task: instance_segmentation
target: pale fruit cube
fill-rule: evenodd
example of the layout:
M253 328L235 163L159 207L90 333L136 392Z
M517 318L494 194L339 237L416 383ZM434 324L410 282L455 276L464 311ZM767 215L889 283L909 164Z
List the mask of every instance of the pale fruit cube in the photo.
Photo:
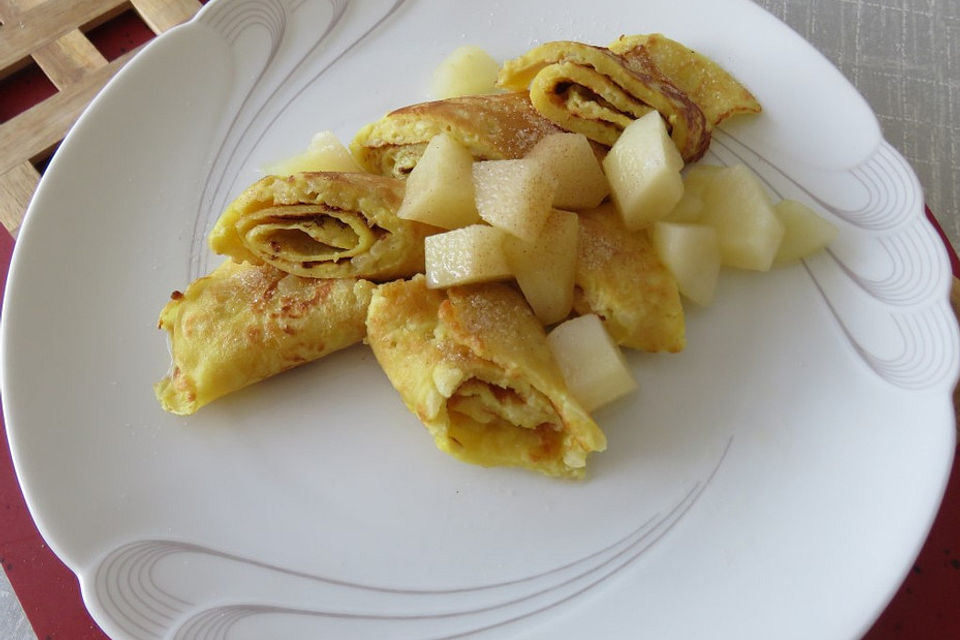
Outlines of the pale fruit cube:
M550 213L557 182L555 177L547 171L539 161L528 159L514 159L476 162L473 166L473 179L476 195L476 204L480 217L488 223L522 239L533 241L539 233Z
M497 91L496 83L500 67L499 63L480 47L467 45L458 48L442 61L435 71L431 88L431 94L439 99L467 95L475 95L493 93Z
M556 133L545 137L536 144L525 157L540 160L557 179L557 187L552 205L562 209L589 209L597 207L609 193L610 189L606 177L589 141L582 133Z
M752 171L744 165L734 165L723 169L717 173L702 193L704 206L701 222L716 228L723 265L745 269L763 271L769 270L786 230L774 211L764 187Z
M264 167L264 172L269 175L277 175L284 176L304 172L318 172L322 171L337 172L361 172L362 170L347 149L331 131L321 131L314 135L306 151L277 163Z
M774 206L774 210L785 228L785 234L774 260L776 267L794 262L826 247L837 237L839 231L836 225L821 217L805 205L794 200L782 200Z
M716 230L709 226L690 223L661 222L654 223L652 235L653 243L658 256L677 282L680 293L697 304L708 306L713 302L721 264L721 259Z
M481 222L476 207L472 174L473 160L472 153L446 133L440 133L431 139L418 163L407 178L404 198L397 214L400 218L414 220L448 229L462 227Z
M428 288L440 288L477 282L507 279L513 276L502 250L502 246L505 234L496 228L481 224L477 224L425 237L425 273Z
M718 175L722 174L724 166L698 163L688 167L683 175L684 194L693 194L701 197L704 191Z
M702 194L713 179L723 167L719 166L703 164L697 164L687 167L682 177L684 189L682 197L671 211L664 219L665 221L686 223L699 222L703 211L703 203Z
M702 199L700 195L694 192L689 192L685 190L681 198L667 216L662 220L671 222L686 223L697 222L700 218L702 213L703 205Z
M612 198L627 227L634 231L666 216L682 197L683 183L680 173L684 163L668 134L662 119L657 111L652 111L627 126L612 147L602 163L610 186Z
M503 246L504 254L522 292L537 317L546 325L560 321L569 315L573 303L579 223L579 217L573 212L553 210L536 239L528 242L507 234Z
M569 391L587 411L591 411L633 391L637 385L620 349L606 331L600 318L594 314L588 314L565 321L553 329L547 336L548 343L561 371Z

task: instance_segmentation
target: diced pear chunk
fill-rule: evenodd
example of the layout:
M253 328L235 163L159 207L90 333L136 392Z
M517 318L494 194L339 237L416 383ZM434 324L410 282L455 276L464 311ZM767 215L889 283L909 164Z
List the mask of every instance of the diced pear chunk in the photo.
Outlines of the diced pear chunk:
M774 210L785 228L785 234L774 260L776 267L794 262L826 247L837 237L839 231L836 225L821 217L804 204L793 200L783 200L774 205Z
M682 197L683 185L680 173L684 163L668 134L662 119L657 111L651 111L628 125L614 144L603 162L603 167L610 185L612 198L627 227L632 230L638 229L666 216Z
M477 224L425 237L425 273L428 288L440 288L477 282L507 279L513 275L502 251L502 246L505 234L496 228L481 224Z
M490 224L522 239L533 241L539 233L550 213L557 181L538 160L520 159L485 161L473 163L473 178L476 196L476 204L480 217Z
M681 198L667 216L662 220L667 221L681 223L688 223L697 222L701 215L703 207L702 199L698 193L685 191Z
M698 163L688 167L683 176L684 194L690 194L701 196L704 191L717 175L721 174L725 167L718 165L702 164Z
M713 176L701 195L704 207L701 222L716 229L723 265L751 270L768 271L772 265L785 231L784 226L774 211L768 195L756 175L744 165L735 165L721 169Z
M671 222L677 222L686 223L699 221L703 210L702 194L713 178L724 167L704 164L696 164L688 167L682 177L683 185L683 194L681 198L670 212L663 220Z
M472 174L473 158L470 152L448 134L440 133L431 139L418 163L407 178L404 198L397 214L400 218L418 221L447 229L453 229L479 223L480 218L476 208Z
M606 331L600 318L594 314L588 314L565 321L553 329L547 336L548 343L560 368L569 391L587 411L591 411L633 391L637 385L621 351Z
M322 171L339 172L361 172L362 170L347 149L331 131L321 131L314 135L306 151L264 168L265 174L285 176L303 172L318 172Z
M713 302L721 264L720 250L715 229L709 226L692 223L661 222L654 223L652 234L652 241L660 259L670 271L677 283L680 293L701 306L709 306Z
M478 46L466 45L456 49L439 64L435 71L430 94L440 99L459 96L493 93L497 91L496 83L500 65L484 50Z
M503 247L504 254L522 292L537 317L546 325L560 321L568 316L573 304L579 222L577 213L553 209L537 239L529 242L506 234Z
M557 178L557 187L552 205L562 209L580 210L596 208L609 193L610 189L605 175L589 141L582 133L556 133L542 138L525 157L536 159L544 163L545 167Z

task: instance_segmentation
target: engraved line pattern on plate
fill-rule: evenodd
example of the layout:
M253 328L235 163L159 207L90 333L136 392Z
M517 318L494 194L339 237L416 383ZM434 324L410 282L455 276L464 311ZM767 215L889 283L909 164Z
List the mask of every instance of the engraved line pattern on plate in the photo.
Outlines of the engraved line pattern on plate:
M288 613L322 618L343 619L416 626L418 633L421 625L454 624L465 628L453 634L432 637L454 637L508 624L556 607L602 582L631 563L672 529L689 510L712 481L731 448L733 440L731 435L710 471L664 513L654 515L621 539L568 564L529 577L473 587L431 590L384 588L294 571L187 543L157 540L135 541L110 552L97 567L94 583L96 598L112 621L132 637L143 640L165 637L176 621L199 606L202 610L189 616L179 627L175 637L182 639L224 637L235 623L245 618L266 613ZM303 580L334 589L342 602L343 591L352 591L350 602L361 601L357 610L331 609L299 609L247 603L209 608L174 594L157 583L158 566L162 561L191 554L199 554L207 559L229 562L234 568ZM378 604L376 597L364 604L363 594L388 598Z
M938 239L934 230L920 219L897 235L880 237L877 242L889 258L889 271L884 277L873 278L858 274L832 249L828 247L827 251L848 276L873 297L893 305L904 306L915 305L934 298L944 289L944 281L948 275L944 270L936 268L935 258Z
M215 192L222 188L231 159L250 125L266 105L267 99L257 100L275 60L287 30L288 16L297 12L304 5L301 0L249 0L241 3L227 3L211 6L211 12L200 12L194 19L219 33L231 47L236 47L240 36L249 29L263 27L270 39L270 50L257 72L250 91L244 95L214 156L214 160L207 173L194 224L193 241L190 257L190 280L195 279L207 270L205 244L205 229ZM302 53L300 63L315 49L321 45L342 15L346 4L343 0L327 0L333 10L333 19L325 25L313 46ZM287 80L287 75L271 91L276 91Z
M712 141L718 143L721 149L738 158L751 158L756 161L747 163L755 169L758 162L773 170L819 205L850 224L866 231L890 231L902 224L912 222L917 211L923 212L922 190L906 160L886 140L881 140L874 152L858 166L844 172L862 187L867 196L865 202L859 207L838 206L817 195L774 162L726 132L715 131Z
M743 163L750 167L778 198L789 197L783 185L789 185L832 214L873 234L880 248L877 257L887 262L885 275L878 277L861 274L831 249L826 252L834 265L833 269L811 268L810 260L804 260L805 268L849 341L868 367L884 380L905 389L919 390L950 382L958 359L954 354L960 350L956 324L946 311L945 285L946 273L941 266L943 249L931 227L922 217L922 203L919 188L903 158L884 141L874 154L848 173L870 188L867 205L854 209L843 209L817 197L773 163L727 134L714 135L712 154L724 164ZM893 356L881 356L866 346L866 338L852 328L841 301L855 298L859 289L889 312L877 318L899 342L899 351ZM897 191L907 189L909 193L897 195Z
M308 77L301 71L306 62L327 44L328 37L341 22L350 0L327 0L334 14L317 38L300 56L291 69L272 87L266 87L262 81L273 64L276 51L283 40L290 40L286 27L272 36L276 41L274 49L266 61L249 94L245 96L239 112L234 115L229 130L220 145L207 177L194 222L193 244L189 258L191 280L208 271L210 255L205 246L206 235L232 197L227 190L256 146L284 111L309 87L399 10L406 0L397 0L368 28L356 39L348 44L328 62ZM295 2L288 13L292 13L302 6L303 2Z
M862 356L879 375L898 386L908 389L917 390L929 387L946 378L953 370L957 359L956 348L944 349L941 344L949 341L939 338L949 335L950 323L955 320L940 306L930 306L921 313L907 315L903 314L892 314L892 319L902 339L902 345L899 353L891 357L879 357L863 350Z
M911 305L935 299L945 289L947 272L939 268L942 246L935 231L917 212L922 212L921 198L877 197L877 193L890 190L889 183L870 182L870 201L877 207L886 208L887 201L899 199L903 201L903 216L896 216L896 223L885 229L885 233L875 231L866 236L873 238L887 259L887 274L881 277L873 277L861 274L833 249L827 248L829 252L854 283L878 300L891 305ZM796 196L786 191L788 185L842 220L849 222L848 213L813 194L772 162L743 145L730 135L714 136L720 151L719 156L724 164L739 162L752 168L772 193L784 199ZM884 142L864 165L870 165L876 156L897 154ZM855 211L872 216L869 203ZM901 171L910 171L901 157L898 166ZM920 187L906 180L918 194ZM851 176L859 173L859 167L850 171ZM906 183L897 188L908 188Z

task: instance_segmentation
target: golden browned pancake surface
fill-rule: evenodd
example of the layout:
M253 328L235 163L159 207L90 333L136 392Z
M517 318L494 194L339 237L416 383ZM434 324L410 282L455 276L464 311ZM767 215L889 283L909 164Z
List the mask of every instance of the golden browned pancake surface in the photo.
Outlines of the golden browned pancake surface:
M682 305L676 281L657 256L647 230L628 231L613 205L606 204L596 209L581 213L574 308L579 314L595 313L603 319L606 328L617 343L624 346L650 352L676 352L685 348L685 325Z
M592 140L608 146L612 145L626 126L652 109L657 110L664 119L678 150L685 161L691 162L702 157L710 142L710 127L701 109L654 66L641 57L626 58L605 48L569 41L555 41L538 46L522 56L506 62L500 72L498 83L509 90L529 89L531 102L542 114L565 130L582 133Z
M714 61L661 34L622 36L609 46L610 50L645 68L655 67L701 108L711 126L715 126L733 115L759 113L762 109L755 97L729 73Z
M374 284L365 280L349 279L330 280L303 278L287 274L268 265L237 264L228 260L213 272L191 283L184 292L175 292L160 314L159 327L169 333L172 361L171 373L155 385L155 392L165 411L183 415L190 414L211 401L263 379L361 341L365 333L365 317Z
M513 159L522 157L545 135L561 131L558 127L540 114L531 104L526 91L512 93L458 97L412 105L395 110L380 120L361 128L351 145L351 150L358 162L369 172L403 178L407 175L419 159L431 137L445 131L470 151L477 160Z
M464 461L487 466L518 466L555 476L582 478L588 453L605 449L605 438L596 423L569 394L547 344L543 328L514 287L495 283L450 288L447 292L427 289L421 276L409 281L398 281L380 286L372 299L367 320L368 341L382 367L407 406L428 429L440 449Z
M267 263L285 272L306 277L326 278L357 277L380 281L409 276L424 270L423 238L438 230L418 222L399 219L396 215L404 194L403 182L390 178L361 173L316 172L295 174L291 176L267 176L246 189L221 215L209 237L210 246L215 252L255 264Z

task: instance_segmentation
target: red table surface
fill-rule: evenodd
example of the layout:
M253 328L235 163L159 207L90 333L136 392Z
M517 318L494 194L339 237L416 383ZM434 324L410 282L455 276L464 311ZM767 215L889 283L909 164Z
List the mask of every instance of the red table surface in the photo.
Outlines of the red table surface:
M4 430L4 443L0 450L0 560L33 628L40 640L102 640L106 637L89 616L81 600L77 578L47 547L35 526L25 504L12 464ZM942 506L927 540L914 565L894 598L866 636L866 640L921 639L923 640L960 639L960 467L956 457ZM0 230L0 288L5 282L14 240L5 232ZM956 254L950 249L954 274L960 273Z

